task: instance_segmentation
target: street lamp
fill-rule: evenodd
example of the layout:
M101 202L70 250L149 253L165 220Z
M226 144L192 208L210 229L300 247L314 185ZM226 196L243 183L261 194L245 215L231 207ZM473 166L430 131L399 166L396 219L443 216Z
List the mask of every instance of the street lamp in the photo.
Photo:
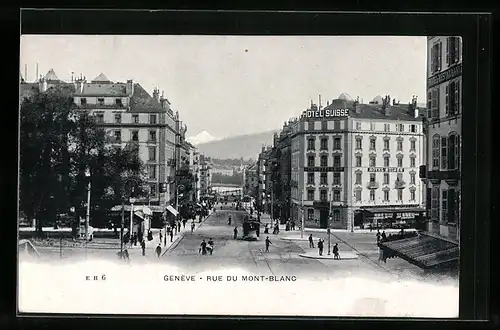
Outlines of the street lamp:
M329 213L327 230L328 242L328 253L326 254L330 255L331 253L331 240L330 227L332 215L332 194L330 191L329 196Z
M133 221L133 211L135 200L136 199L132 197L131 196L129 200L131 205L130 214L130 220L129 235L130 245L132 248L132 239ZM133 191L133 186L132 188L132 193Z
M86 211L85 232L85 259L87 256L87 249L88 241L89 227L90 211L91 191L91 182L90 178L91 174L89 169L85 170L85 175L88 179L87 194L87 207Z
M302 190L301 196L302 194L301 203L301 207L300 211L301 215L301 238L303 238L304 230L304 211L304 193Z

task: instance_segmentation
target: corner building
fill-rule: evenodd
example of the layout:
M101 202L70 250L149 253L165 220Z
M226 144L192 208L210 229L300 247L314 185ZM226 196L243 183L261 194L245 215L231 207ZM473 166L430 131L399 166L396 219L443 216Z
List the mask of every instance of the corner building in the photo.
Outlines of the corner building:
M427 226L428 232L459 242L461 191L461 135L462 93L461 89L462 77L462 42L460 37L438 36L430 36L427 41L428 45L427 86L427 121L425 127L427 139L427 162L422 171L427 174L423 180L426 185Z
M418 167L424 155L422 120L419 116L416 97L408 104L401 105L387 96L379 102L376 98L368 104L361 104L344 93L323 108L314 104L302 114L301 118L291 123L291 183L292 217L296 222L301 220L301 212L304 212L305 226L326 228L330 220L330 228L347 229L385 222L417 217L423 212L422 187L419 177ZM341 117L325 117L331 113L344 115ZM330 201L332 205L332 213L329 221ZM340 109L348 111L336 111Z

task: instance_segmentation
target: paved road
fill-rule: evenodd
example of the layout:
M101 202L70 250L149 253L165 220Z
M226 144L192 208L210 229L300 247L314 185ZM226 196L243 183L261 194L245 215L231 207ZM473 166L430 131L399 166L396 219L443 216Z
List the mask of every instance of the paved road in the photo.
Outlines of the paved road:
M233 235L234 225L238 226L239 237L242 232L242 224L245 212L227 208L222 209L218 208L216 213L212 214L195 233L185 235L183 239L164 256L164 262L183 268L187 271L196 272L233 268L242 269L257 275L271 275L280 276L306 274L315 278L327 278L333 276L352 274L356 272L361 273L386 272L376 265L362 260L323 261L303 258L297 255L308 249L307 244L305 246L295 241L280 240L281 235L265 235L261 232L259 241L234 240ZM215 246L213 255L201 255L198 250L202 239L209 241L210 237L214 240ZM272 244L269 252L264 252L265 248L264 240L266 236L270 237ZM231 226L227 223L230 213L233 221Z

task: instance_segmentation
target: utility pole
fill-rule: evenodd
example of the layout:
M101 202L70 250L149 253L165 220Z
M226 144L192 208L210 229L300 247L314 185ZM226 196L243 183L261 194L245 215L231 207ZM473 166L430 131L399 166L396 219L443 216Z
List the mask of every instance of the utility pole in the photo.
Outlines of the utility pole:
M257 220L260 224L260 200L261 198L260 193L261 195L260 188L261 184L260 171L260 154L259 157L257 161L257 175L258 179L257 184L258 182L257 191L257 201L256 205L257 211Z
M91 189L90 170L87 170L85 174L89 181L88 183L87 190L88 188L87 197L87 208L86 212L85 231L85 258L87 258L87 249L88 241L89 227L90 211L91 191Z
M302 197L301 198L301 207L300 211L301 215L301 238L303 238L304 230L304 197L303 193L304 195L303 189L301 192Z
M330 255L331 251L331 239L330 230L330 226L332 215L332 194L330 191L329 196L329 209L328 224L327 228L328 242L328 255Z
M125 206L124 195L122 198L122 207L121 222L120 241L120 248L121 254L120 254L123 258L123 241L124 231L125 213L125 209L124 211Z

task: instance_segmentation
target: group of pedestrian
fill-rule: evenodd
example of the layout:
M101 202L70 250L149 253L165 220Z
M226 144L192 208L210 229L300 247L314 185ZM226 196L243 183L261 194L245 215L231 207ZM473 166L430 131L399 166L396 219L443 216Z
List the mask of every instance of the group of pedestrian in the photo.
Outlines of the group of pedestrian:
M211 256L213 253L214 247L214 243L211 237L208 241L208 243L203 239L200 245L199 252L203 255L207 255L205 254L210 253Z
M379 232L381 231L377 229L377 235L376 233L377 243L381 242L385 242L387 239L387 237L385 231L382 231L382 233Z
M296 224L295 226L295 221L290 221L290 220L289 218L286 222L285 229L285 231L295 230L296 226L295 228Z
M317 243L317 244L319 255L321 256L323 255L324 245L324 240L321 238L320 237ZM334 259L339 260L340 260L340 256L339 252L338 243L335 243L335 244L332 251L334 255ZM312 234L310 234L308 238L309 244L309 248L314 248L314 242Z

